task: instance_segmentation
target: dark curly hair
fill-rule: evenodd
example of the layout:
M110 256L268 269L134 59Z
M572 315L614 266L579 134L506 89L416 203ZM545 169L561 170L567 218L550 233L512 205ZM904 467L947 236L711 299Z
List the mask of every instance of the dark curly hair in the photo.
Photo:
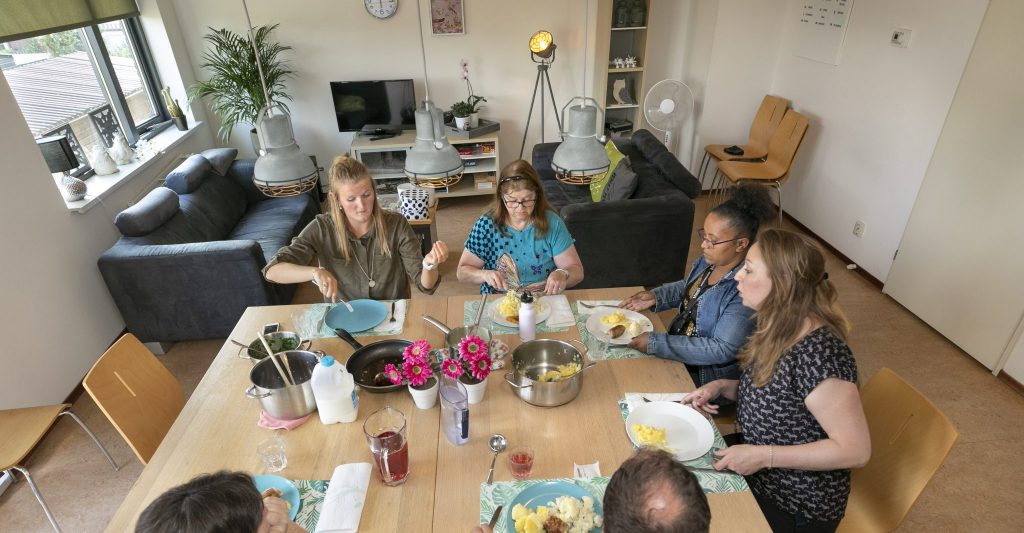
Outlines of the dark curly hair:
M712 209L711 212L729 221L729 226L737 230L740 236L746 236L753 242L756 238L761 224L775 216L775 205L771 202L766 186L744 183L733 189L730 199Z

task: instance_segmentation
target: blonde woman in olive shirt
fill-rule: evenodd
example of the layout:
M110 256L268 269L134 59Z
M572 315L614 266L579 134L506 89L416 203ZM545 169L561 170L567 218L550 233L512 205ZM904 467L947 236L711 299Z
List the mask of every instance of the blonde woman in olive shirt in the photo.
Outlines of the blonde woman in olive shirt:
M291 243L278 251L263 270L266 280L277 283L299 283L311 281L319 287L324 296L332 301L368 298L378 300L405 299L410 297L409 280L423 293L432 294L439 283L438 266L448 258L448 249L444 242L437 240L425 258L421 252L420 241L404 217L382 209L377 201L372 179L367 168L361 162L342 154L334 160L330 169L329 214L318 215ZM318 266L309 266L315 257L318 262Z

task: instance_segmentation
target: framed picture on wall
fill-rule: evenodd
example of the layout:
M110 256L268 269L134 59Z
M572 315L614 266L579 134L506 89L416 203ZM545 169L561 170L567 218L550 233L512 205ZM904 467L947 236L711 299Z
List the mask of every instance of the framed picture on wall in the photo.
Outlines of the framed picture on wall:
M460 35L465 34L464 0L430 0L431 12L431 26L433 35Z

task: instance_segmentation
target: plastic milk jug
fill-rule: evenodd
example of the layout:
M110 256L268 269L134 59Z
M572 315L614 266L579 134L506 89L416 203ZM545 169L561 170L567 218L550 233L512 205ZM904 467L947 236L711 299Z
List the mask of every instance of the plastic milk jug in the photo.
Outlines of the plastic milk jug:
M359 401L355 388L353 376L346 371L344 365L337 364L332 356L325 356L313 369L311 380L311 384L320 419L323 424L347 423L356 421Z

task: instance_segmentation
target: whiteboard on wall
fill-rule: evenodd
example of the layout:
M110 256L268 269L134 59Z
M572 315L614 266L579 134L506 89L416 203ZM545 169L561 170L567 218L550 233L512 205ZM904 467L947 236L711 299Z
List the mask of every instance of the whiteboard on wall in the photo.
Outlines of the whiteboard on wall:
M799 9L796 36L796 47L794 54L801 57L832 65L838 65L854 0L803 0L798 3Z

